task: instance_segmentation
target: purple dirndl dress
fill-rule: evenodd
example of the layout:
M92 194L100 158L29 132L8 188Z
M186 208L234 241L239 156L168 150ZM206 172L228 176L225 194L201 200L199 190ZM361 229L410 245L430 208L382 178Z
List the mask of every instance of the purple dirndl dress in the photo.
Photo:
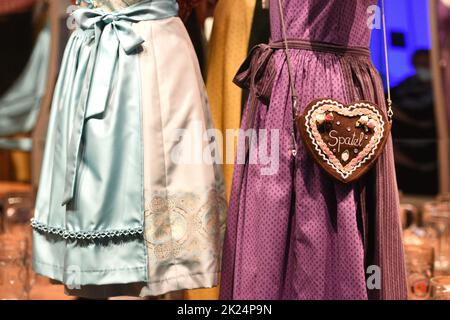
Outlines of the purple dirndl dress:
M266 164L236 164L229 209L222 268L221 299L405 299L407 295L402 243L398 212L398 199L391 138L374 168L358 182L345 185L330 178L314 162L298 138L299 146L297 158L290 156L292 117L285 51L262 46L252 51L248 69L241 68L241 85L248 86L256 69L258 73L253 95L258 97L252 129L279 130L279 167L276 174L262 175L261 170ZM361 100L373 101L386 111L382 82L369 57L308 50L290 49L301 112L311 100L319 98L333 98L344 103ZM346 47L369 47L371 34L370 23L371 15L370 6L376 5L376 0L284 0L284 14L288 39L297 39ZM277 0L270 0L272 42L283 40ZM380 272L379 284L368 289L366 278L372 274L369 266L376 266ZM243 121L244 129L251 112L247 104Z

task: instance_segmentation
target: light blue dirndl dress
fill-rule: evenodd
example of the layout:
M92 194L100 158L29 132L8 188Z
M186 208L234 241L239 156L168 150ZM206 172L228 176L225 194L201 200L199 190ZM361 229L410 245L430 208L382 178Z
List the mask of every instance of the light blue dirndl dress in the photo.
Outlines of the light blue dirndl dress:
M175 161L171 154L180 140L176 135L181 128L187 134L212 128L207 97L194 51L184 26L177 16L178 6L175 0L135 0L133 5L111 11L106 8L79 8L72 14L78 26L67 44L54 96L33 226L33 267L36 272L65 284L68 294L91 297L122 295L154 296L181 289L212 287L218 284L218 279L226 206L221 167L207 162L196 163ZM213 145L206 139L194 142L207 150Z

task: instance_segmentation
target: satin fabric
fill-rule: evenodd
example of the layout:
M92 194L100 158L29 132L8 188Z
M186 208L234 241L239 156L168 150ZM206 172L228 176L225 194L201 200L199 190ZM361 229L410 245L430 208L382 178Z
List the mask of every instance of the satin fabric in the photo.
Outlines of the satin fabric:
M157 295L170 291L188 288L214 286L217 281L224 210L220 204L220 191L222 184L220 168L209 165L198 165L197 168L173 165L171 154L178 140L173 135L177 129L193 128L196 120L205 128L210 128L207 100L191 44L180 20L172 17L177 12L161 10L161 14L147 20L135 12L151 11L154 5L163 4L163 8L176 8L174 0L142 1L126 9L110 14L95 10L81 9L74 15L82 27L74 32L67 47L54 98L35 219L33 264L36 271L64 283L69 293L89 297L93 295L107 296L128 294ZM81 284L81 288L72 285Z
M200 133L206 136L206 130L213 128L206 91L194 49L185 28L180 19L173 18L153 23L151 28L145 24L135 25L144 38L152 38L155 45L149 43L143 44L143 51L139 56L141 73L143 116L145 224L145 237L147 246L149 263L149 279L147 287L142 290L142 295L156 295L177 289L207 288L217 286L219 272L227 204L225 194L222 170L221 166L205 162L173 161L173 149L197 156L196 151L210 153L211 136L197 137ZM179 137L178 128L184 131L183 140L186 144L178 144Z
M27 182L30 180L30 155L29 153L32 149L32 139L26 135L35 128L40 111L42 99L45 93L45 89L47 84L47 75L49 63L50 31L48 27L44 27L39 34L28 62L20 76L10 88L0 99L0 136L7 136L5 137L0 137L0 149L7 150L11 150L11 158L14 165L15 177L18 181Z
M32 139L27 137L16 137L12 138L0 138L0 149L9 150L15 150L28 152L31 151L32 147Z
M77 29L72 35L67 45L53 101L33 225L35 229L33 243L33 267L36 272L69 285L73 282L81 285L138 282L147 280L146 247L141 239L126 238L118 243L113 242L116 229L120 238L120 230L127 230L139 234L143 233L142 154L141 135L139 118L140 108L140 97L131 94L139 83L129 70L138 70L138 59L136 55L128 55L122 50L102 53L103 47L99 46L97 62L103 55L116 54L113 66L112 92L107 112L99 118L92 118L84 122L82 109L88 104L84 92L90 85L89 78L96 76L95 69L90 75L87 70L92 64L96 42L92 42L92 33ZM75 169L78 186L74 199L70 205L63 206L66 172L70 157L75 156L70 145L72 133L76 133L74 123L83 124L83 150L84 156ZM79 245L76 240L102 232L112 232L106 239L107 244L100 246L88 241L87 245ZM72 279L73 267L78 278ZM77 113L83 117L77 120ZM100 145L103 152L97 152ZM112 38L105 37L106 42Z
M13 85L0 99L0 136L7 136L22 133L27 133L33 130L39 115L41 100L45 92L49 59L48 52L50 45L50 29L44 28L39 35L29 61L21 75ZM0 148L15 149L26 151L31 151L31 140L25 139L0 139Z
M90 118L100 118L105 114L109 93L112 89L110 80L118 70L116 64L117 57L123 52L118 48L121 47L125 53L119 61L123 62L122 67L126 70L137 70L137 55L133 54L144 41L141 37L132 31L131 23L148 20L163 19L177 14L178 7L176 2L164 0L152 0L139 3L116 13L106 14L101 10L78 9L73 15L78 25L94 39L86 72L88 76L82 89L81 94L83 101L74 118L75 122L69 148L69 161L66 173L66 183L63 204L68 204L74 197L76 178L80 153L80 148L85 128L84 127L85 121ZM139 84L136 78L130 76L129 88L138 88ZM132 106L140 105L138 101L127 101ZM95 84L95 90L92 90L91 84ZM132 100L137 97L128 97ZM123 94L124 99L129 100Z

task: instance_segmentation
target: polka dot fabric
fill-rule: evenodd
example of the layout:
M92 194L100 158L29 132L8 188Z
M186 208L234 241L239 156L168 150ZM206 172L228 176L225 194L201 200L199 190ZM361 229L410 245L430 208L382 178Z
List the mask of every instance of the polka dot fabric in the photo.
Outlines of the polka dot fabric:
M366 178L366 183L375 186L376 199L372 202L363 197L364 184L343 185L326 176L310 157L301 143L296 161L289 155L292 114L288 92L288 73L284 51L278 50L272 55L270 64L277 69L269 105L258 102L255 129L280 130L280 152L279 169L275 175L261 175L261 169L268 165L236 165L231 196L222 268L221 299L228 299L384 299L401 299L406 297L405 277L399 224L397 212L398 204L391 141L379 161L373 179ZM368 58L298 50L290 50L301 109L315 98L331 97L346 103L359 99L369 100L385 106L381 81ZM284 9L289 38L327 42L343 45L369 47L370 30L367 26L367 8L377 1L369 0L284 0ZM382 290L367 291L365 268L370 263L377 263L382 269ZM282 40L278 9L278 0L271 0L272 40ZM376 242L374 248L365 245L369 238ZM249 107L245 109L243 123L247 123Z

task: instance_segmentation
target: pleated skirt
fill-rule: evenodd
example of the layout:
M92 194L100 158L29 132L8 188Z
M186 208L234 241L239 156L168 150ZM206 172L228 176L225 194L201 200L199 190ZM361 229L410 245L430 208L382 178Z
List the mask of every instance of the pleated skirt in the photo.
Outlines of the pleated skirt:
M221 299L243 299L258 300L262 299L313 300L347 299L354 300L377 299L406 299L406 284L398 209L398 195L395 174L392 143L390 139L375 168L357 183L345 185L332 179L317 166L297 136L299 145L297 158L291 156L293 116L289 90L289 81L285 52L276 49L271 55L265 68L261 82L256 84L258 90L271 92L258 92L261 101L257 102L254 128L259 150L265 150L269 155L279 153L279 162L240 164L235 166L223 255ZM290 50L301 111L315 98L334 98L345 104L360 100L374 101L385 111L385 102L382 82L369 57L352 56L292 49ZM366 280L374 266L379 272L379 286L369 289ZM250 109L247 105L244 115L243 124L249 123ZM266 139L261 138L260 130L266 131ZM274 134L278 135L275 139L279 144L272 144Z

